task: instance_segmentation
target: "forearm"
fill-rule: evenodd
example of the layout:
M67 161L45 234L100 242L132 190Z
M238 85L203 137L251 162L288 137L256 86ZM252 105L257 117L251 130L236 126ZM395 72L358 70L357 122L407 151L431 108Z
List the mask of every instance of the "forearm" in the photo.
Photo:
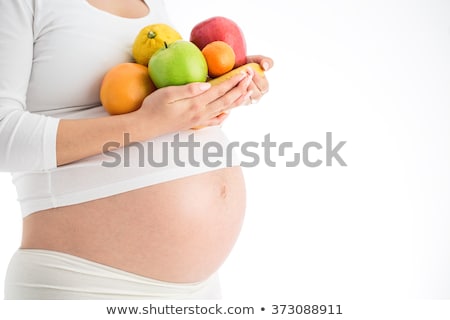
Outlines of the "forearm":
M141 124L143 119L139 119L137 115L133 113L99 118L68 120L61 120L58 127L56 143L56 151L57 165L59 166L73 162L84 158L90 156L102 153L104 147L107 142L112 142L119 143L116 145L124 146L124 133L129 134L129 142L140 141L157 136L163 132L159 132L158 128L149 123L144 126Z
M90 156L102 153L106 143L113 142L123 147L125 133L129 134L129 142L148 140L161 135L191 128L215 125L220 124L224 119L218 115L242 103L248 95L247 88L251 81L250 75L240 74L225 82L213 87L205 83L192 83L187 85L169 87L156 90L145 99L140 109L126 114L93 119L73 120L61 120L59 124L56 141L56 157L58 166L66 164Z

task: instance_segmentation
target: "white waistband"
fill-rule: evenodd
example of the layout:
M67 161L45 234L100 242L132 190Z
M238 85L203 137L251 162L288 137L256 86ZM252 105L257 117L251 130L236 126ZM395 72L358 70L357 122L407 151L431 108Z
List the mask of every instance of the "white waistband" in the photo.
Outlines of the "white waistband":
M67 254L53 251L33 249L19 249L13 256L9 265L5 282L5 299L16 300L32 299L37 300L61 300L66 299L77 300L106 299L110 300L139 299L220 299L220 287L217 273L204 282L192 283L171 283L144 277L131 273Z

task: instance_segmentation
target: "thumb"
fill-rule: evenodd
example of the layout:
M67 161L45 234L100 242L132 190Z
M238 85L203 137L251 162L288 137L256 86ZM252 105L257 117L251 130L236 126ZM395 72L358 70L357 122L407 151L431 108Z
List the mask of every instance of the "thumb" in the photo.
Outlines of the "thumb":
M247 62L254 62L259 64L264 70L265 71L267 71L272 68L274 63L272 59L268 57L260 55L255 55L251 56L248 56L247 58Z

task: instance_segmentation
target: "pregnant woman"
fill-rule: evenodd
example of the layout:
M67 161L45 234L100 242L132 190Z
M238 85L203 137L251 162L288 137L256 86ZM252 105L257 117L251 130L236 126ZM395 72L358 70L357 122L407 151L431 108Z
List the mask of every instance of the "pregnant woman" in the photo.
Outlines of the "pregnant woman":
M241 170L237 163L227 163L225 153L219 166L208 166L202 161L204 148L196 147L194 154L182 149L175 160L173 150L166 150L171 143L192 139L202 147L210 141L225 147L227 140L220 128L227 110L260 98L268 89L267 80L248 71L214 87L201 83L159 89L147 97L138 111L122 115L108 116L100 104L98 96L102 77L112 66L131 60L130 49L134 38L141 28L152 23L168 23L163 0L72 0L17 0L0 2L0 170L11 172L23 215L22 244L10 260L5 282L5 299L197 299L220 298L217 271L233 247L241 227L245 209L245 187ZM111 154L101 152L108 142L120 143L114 158L124 160L112 166L103 165L111 162ZM165 152L169 155L167 166L152 166L141 158L162 156ZM247 60L259 63L266 70L272 66L272 60L262 56L252 56ZM194 131L188 129L199 125L205 128ZM193 156L200 164L186 160Z

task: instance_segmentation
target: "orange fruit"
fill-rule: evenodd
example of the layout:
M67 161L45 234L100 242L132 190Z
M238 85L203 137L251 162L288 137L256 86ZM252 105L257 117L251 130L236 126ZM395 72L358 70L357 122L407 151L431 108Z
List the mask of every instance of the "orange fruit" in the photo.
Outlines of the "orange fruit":
M103 106L107 112L113 115L128 113L139 109L146 96L147 96L156 89L149 76L147 67L143 65L135 63L122 63L115 66L108 71L104 77L101 85L100 94L100 99Z
M233 69L235 62L235 54L233 48L224 41L213 41L205 46L202 50L202 52L207 62L208 68L208 73L210 77L214 78L222 75Z

